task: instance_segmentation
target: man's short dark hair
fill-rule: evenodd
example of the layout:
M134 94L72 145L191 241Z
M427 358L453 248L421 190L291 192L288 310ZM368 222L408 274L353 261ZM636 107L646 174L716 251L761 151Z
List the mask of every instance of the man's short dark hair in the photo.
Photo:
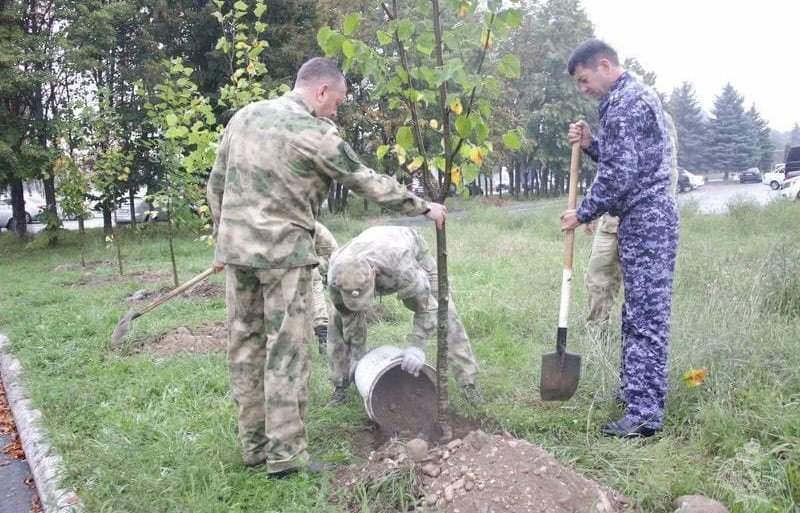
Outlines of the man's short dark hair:
M315 57L304 63L299 70L296 78L295 87L319 83L320 81L329 80L334 81L343 78L343 74L337 62L329 58Z
M612 47L599 39L592 38L585 41L576 47L568 59L568 71L570 75L574 74L576 68L580 66L592 69L596 68L599 60L602 58L608 59L611 63L617 66L619 65L618 55Z

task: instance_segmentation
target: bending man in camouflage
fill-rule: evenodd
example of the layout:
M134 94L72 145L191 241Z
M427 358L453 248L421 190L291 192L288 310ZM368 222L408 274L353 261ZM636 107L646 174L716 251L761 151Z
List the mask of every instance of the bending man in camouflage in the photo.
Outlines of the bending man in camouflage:
M328 275L328 286L334 309L328 327L328 346L329 376L335 387L330 403L335 406L342 403L356 363L367 352L365 309L376 295L396 294L406 307L414 312L411 345L404 352L401 368L417 376L425 363L425 348L436 327L438 303L438 276L436 263L423 237L415 229L395 226L379 226L367 229L336 251L332 257ZM479 370L472 352L467 335L458 315L454 302L450 298L448 314L448 357L457 381L470 403L480 404L482 399L476 385Z
M562 230L573 229L598 217L607 212L619 217L618 237L625 298L622 314L621 400L626 404L625 416L602 427L601 432L606 435L624 437L651 436L662 427L666 397L672 287L678 236L678 211L671 193L672 144L668 135L662 106L658 96L620 66L616 52L602 41L590 39L578 46L569 58L568 71L577 81L582 91L600 100L600 130L597 138L593 137L587 122L581 121L570 125L568 140L579 144L598 165L597 179L577 209L561 213Z
M315 250L319 259L319 266L312 271L312 288L314 312L313 321L314 331L319 343L319 352L322 356L327 353L326 344L327 338L328 312L327 303L324 293L324 285L327 281L327 274L330 256L338 247L337 241L328 229L318 221L315 225Z
M331 121L346 95L345 78L334 61L317 57L301 66L293 90L276 99L254 102L237 111L226 126L206 190L216 232L215 269L226 268L229 339L226 353L234 400L238 409L238 430L246 466L266 465L268 475L278 477L304 469L315 472L322 466L309 460L304 419L310 374L312 310L311 294L312 270L320 263L314 248L316 216L333 179L388 209L411 215L424 215L440 224L447 218L444 206L415 197L392 178L378 174L363 165Z

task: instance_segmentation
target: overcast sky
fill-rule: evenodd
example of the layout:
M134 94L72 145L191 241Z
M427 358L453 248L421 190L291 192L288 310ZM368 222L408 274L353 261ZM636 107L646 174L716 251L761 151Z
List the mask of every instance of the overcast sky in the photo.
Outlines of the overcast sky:
M657 75L656 88L668 95L684 81L692 83L696 92L698 101L706 111L710 111L716 98L728 82L744 98L745 111L755 104L757 110L773 129L783 132L791 130L795 123L800 123L800 0L721 1L717 0L580 0L595 28L595 34L615 48L622 59L635 57L645 69Z

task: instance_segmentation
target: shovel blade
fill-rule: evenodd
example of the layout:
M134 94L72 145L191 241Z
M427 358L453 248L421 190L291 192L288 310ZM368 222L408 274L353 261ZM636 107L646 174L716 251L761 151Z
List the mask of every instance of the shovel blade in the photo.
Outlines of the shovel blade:
M543 401L564 401L570 399L576 392L580 377L580 369L581 357L576 354L569 353L565 351L560 353L556 351L542 355L540 386L540 394Z

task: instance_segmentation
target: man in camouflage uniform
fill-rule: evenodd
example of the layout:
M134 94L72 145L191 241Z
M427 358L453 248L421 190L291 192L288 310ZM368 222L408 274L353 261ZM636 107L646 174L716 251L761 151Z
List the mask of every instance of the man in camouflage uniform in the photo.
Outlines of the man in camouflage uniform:
M313 313L311 299L312 271L320 262L314 248L316 216L333 179L388 209L411 215L424 215L442 225L447 215L444 206L417 198L389 176L379 175L362 164L331 121L347 92L342 70L330 59L314 58L300 68L293 90L276 99L255 102L234 113L222 137L207 187L207 198L215 226L216 244L214 268L226 268L229 335L227 357L234 399L238 408L238 429L246 466L266 465L268 475L276 477L290 474L302 468L315 472L322 466L309 460L304 419L310 368L310 340Z
M411 345L404 352L401 368L417 376L425 363L425 349L429 339L436 329L438 304L438 278L437 265L423 237L415 229L396 226L378 226L365 230L333 254L328 275L329 292L334 306L328 329L329 376L335 387L331 400L333 407L342 403L356 363L367 352L365 309L376 295L396 294L406 307L414 312ZM475 405L483 402L476 385L479 371L468 338L453 301L450 298L448 313L448 357L457 381L469 401Z
M617 230L619 223L618 217L605 213L597 220L583 225L587 234L595 233L591 250L585 278L585 284L588 300L586 319L588 323L598 326L603 333L607 333L611 308L618 294L622 280L621 264L619 259ZM673 197L676 191L678 175L677 156L677 133L672 117L664 111L664 117L672 146L672 172L670 190Z
M604 435L623 437L650 436L662 428L665 406L672 286L678 236L678 211L671 191L672 145L668 135L661 102L655 94L620 66L616 52L602 40L590 39L578 46L569 58L568 71L577 81L582 91L600 100L600 132L595 139L584 120L570 125L568 140L572 143L579 142L586 153L599 164L597 179L577 210L567 210L561 216L563 230L573 229L607 212L619 217L618 237L625 298L622 314L621 400L626 404L624 417L601 428Z
M314 310L313 321L314 331L319 343L319 354L326 355L327 327L329 318L327 304L324 293L324 285L327 281L327 273L330 256L338 247L337 241L328 229L318 221L315 225L315 250L319 259L319 266L312 270L312 290Z

